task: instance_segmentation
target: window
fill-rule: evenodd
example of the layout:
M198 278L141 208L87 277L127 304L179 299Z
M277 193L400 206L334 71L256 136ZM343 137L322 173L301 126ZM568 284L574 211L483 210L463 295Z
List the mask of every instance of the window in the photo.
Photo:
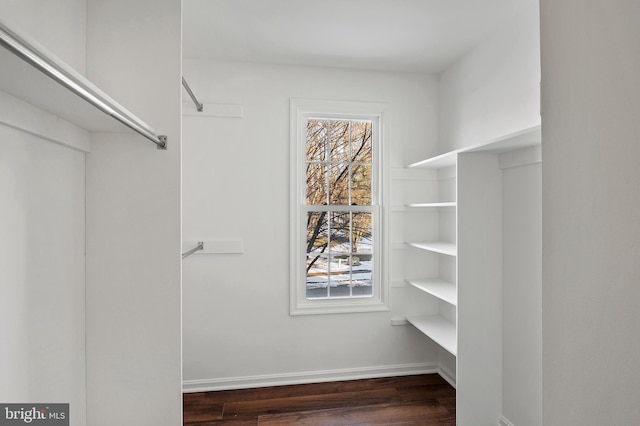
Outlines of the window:
M291 100L291 157L292 161L291 210L291 314L308 314L386 310L386 287L383 283L383 254L382 209L383 181L381 128L384 105L369 103Z

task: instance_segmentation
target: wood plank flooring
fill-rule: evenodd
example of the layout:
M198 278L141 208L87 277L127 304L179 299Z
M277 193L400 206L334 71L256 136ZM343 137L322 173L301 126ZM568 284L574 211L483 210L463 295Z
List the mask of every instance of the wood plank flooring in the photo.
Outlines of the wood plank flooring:
M434 374L298 385L211 392L187 393L183 395L185 426L243 425L322 425L333 426L376 425L455 426L455 389L439 376Z

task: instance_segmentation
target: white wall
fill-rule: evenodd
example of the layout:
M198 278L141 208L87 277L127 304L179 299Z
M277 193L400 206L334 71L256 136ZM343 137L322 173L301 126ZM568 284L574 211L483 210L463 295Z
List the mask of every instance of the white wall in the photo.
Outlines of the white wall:
M87 19L87 77L169 139L167 151L157 150L155 145L141 136L130 133L116 134L98 133L92 135L92 151L87 157L87 399L88 422L91 426L110 425L176 425L181 423L180 254L180 211L181 4L180 0L110 1L89 0Z
M541 167L540 163L529 163L522 165L503 169L502 195L503 201L503 299L502 374L503 416L515 425L522 426L538 426L542 424L542 311L541 307L542 209L541 202L542 190Z
M86 425L85 360L84 251L85 247L85 152L55 144L34 134L41 134L65 144L67 136L73 138L68 143L88 142L88 134L75 126L0 91L0 236L0 356L0 400L4 402L49 402L70 403L71 424ZM69 0L49 4L36 1L0 1L0 15L6 24L27 33L78 69L84 70L84 36L85 14L84 1Z
M70 403L71 423L85 425L85 393L84 226L85 222L84 209L84 153L67 148L0 124L0 248L0 334L2 341L0 348L0 399L4 402L26 403L49 402Z
M539 109L540 77L539 24L538 1L532 0L529 6L525 8L512 20L496 30L494 34L446 70L440 76L440 90L439 151L444 152L489 140L540 124Z
M35 39L81 74L85 72L86 30L86 0L59 0L53 2L34 0L0 0L0 8L1 12L0 19L13 29L29 35L31 38Z
M196 254L183 261L183 322L184 380L190 387L241 386L269 381L276 382L334 377L328 372L345 368L338 375L392 373L429 361L438 362L437 348L412 327L391 327L391 315L404 315L404 288L392 289L392 312L333 315L289 316L289 99L293 97L389 102L389 139L392 167L401 167L435 152L437 89L434 77L420 75L185 60L185 76L201 101L243 105L244 118L222 118L184 117L183 194L183 232L185 242L238 236L244 240L244 254Z
M639 141L640 91L637 71L640 67L640 2L625 0L599 1L595 0L543 0L541 11L542 34L543 194L543 344L544 425L637 425L640 418L640 370L637 363L640 358L640 315L638 305L640 298L640 223L638 216L640 205Z

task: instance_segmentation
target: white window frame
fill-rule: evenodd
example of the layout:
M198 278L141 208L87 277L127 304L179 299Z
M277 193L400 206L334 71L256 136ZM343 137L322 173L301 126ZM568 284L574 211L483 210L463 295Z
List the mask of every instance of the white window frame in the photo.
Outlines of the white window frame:
M385 118L388 105L383 103L323 100L291 99L290 104L290 293L290 315L326 314L385 311L389 311L388 300L389 287L388 270L388 226L386 222L385 205L388 184L386 164ZM374 240L373 297L363 297L306 299L306 224L307 210L305 202L306 198L306 140L307 120L312 118L371 120L377 140L373 140L373 166L376 170L372 184L372 211L374 211Z

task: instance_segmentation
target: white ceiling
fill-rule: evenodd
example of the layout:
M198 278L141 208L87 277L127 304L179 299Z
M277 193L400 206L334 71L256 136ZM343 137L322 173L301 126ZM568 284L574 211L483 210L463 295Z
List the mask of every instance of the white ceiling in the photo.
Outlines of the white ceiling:
M489 35L498 26L515 15L525 6L535 0L183 0L183 53L185 57L241 61L384 70L438 73Z

